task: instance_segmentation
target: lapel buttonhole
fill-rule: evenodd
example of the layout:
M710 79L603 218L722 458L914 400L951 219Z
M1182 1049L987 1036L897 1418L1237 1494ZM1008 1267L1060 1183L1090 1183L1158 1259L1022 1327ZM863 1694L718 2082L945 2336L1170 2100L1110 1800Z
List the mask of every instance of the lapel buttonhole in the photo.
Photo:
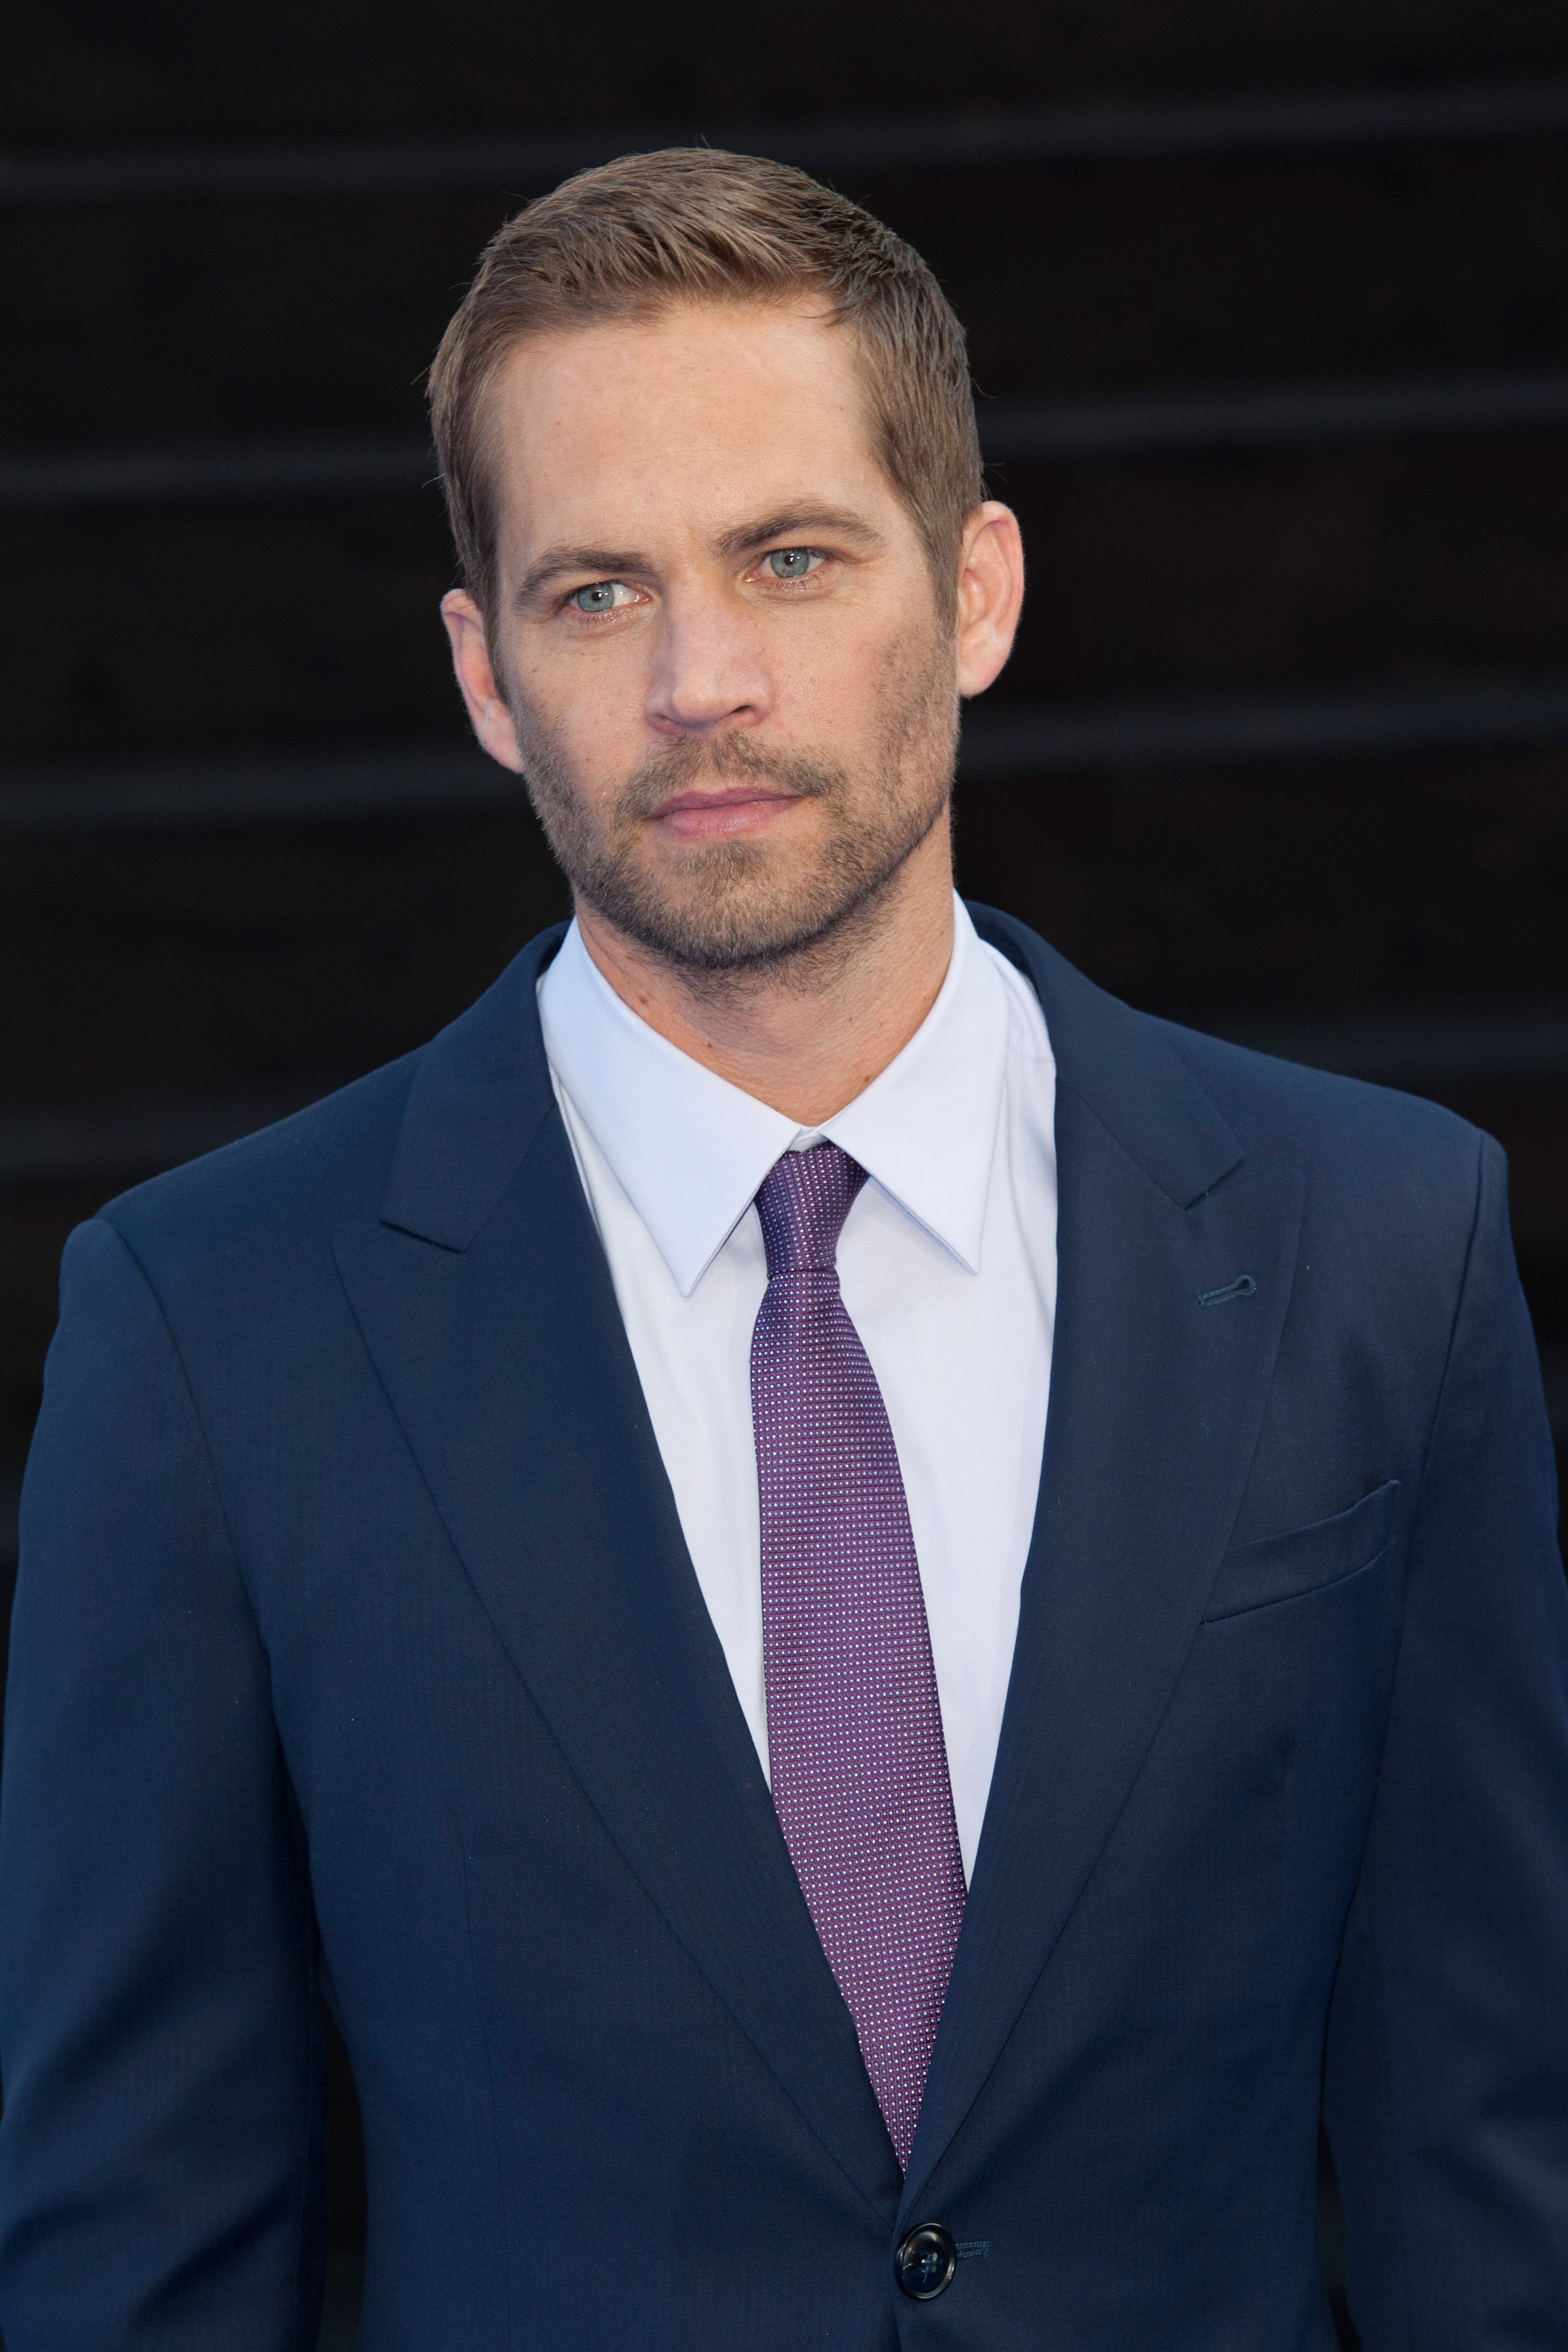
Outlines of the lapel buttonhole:
M1244 1273L1227 1285L1218 1288L1196 1294L1200 1307L1206 1308L1227 1303L1237 1298L1256 1295L1258 1286L1254 1277Z

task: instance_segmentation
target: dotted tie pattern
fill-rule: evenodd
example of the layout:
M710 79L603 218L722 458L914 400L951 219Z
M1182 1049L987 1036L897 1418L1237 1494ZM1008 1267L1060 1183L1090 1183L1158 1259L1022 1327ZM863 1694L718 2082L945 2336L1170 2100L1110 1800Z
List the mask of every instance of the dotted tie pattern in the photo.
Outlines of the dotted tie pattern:
M906 2168L963 1912L965 1891L926 1613L902 1480L881 1391L841 1297L835 1258L839 1234L866 1172L838 1147L826 1143L781 1157L756 1196L770 1276L751 1348L752 1399L761 1508L763 1622L771 1780L774 1805L811 1916L856 2026L863 2058L901 2166Z

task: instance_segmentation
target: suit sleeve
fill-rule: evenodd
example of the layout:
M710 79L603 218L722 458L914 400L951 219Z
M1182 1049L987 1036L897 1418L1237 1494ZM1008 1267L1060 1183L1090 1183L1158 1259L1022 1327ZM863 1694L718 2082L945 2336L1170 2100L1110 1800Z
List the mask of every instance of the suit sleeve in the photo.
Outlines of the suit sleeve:
M1330 2018L1324 2108L1347 2212L1347 2294L1366 2352L1521 2352L1568 2345L1568 1598L1555 1541L1555 1471L1532 1333L1513 1265L1501 1150L1484 1141L1474 1231L1418 1498L1409 1567L1405 1627L1377 1795Z
M0 1797L0 2325L8 2352L305 2352L319 2330L324 2249L321 2171L323 2081L315 1991L316 1942L301 1832L272 1720L268 1665L179 1357L154 1295L124 1241L101 1219L73 1234L63 1265L61 1318L47 1367L43 1410L25 1483Z

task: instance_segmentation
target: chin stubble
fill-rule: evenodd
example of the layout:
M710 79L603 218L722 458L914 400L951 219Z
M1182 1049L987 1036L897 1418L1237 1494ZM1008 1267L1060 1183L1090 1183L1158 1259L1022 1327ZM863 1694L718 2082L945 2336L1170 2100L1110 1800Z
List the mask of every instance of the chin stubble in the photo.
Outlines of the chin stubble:
M957 707L950 684L929 672L908 692L882 737L873 775L858 780L838 761L770 751L741 734L679 740L647 757L620 787L605 818L588 810L557 747L514 700L530 795L553 853L578 896L621 932L694 980L803 968L847 947L870 924L900 867L948 812L956 741ZM656 860L647 852L646 822L670 796L700 782L764 783L793 796L822 803L827 820L809 853L752 839L696 844Z

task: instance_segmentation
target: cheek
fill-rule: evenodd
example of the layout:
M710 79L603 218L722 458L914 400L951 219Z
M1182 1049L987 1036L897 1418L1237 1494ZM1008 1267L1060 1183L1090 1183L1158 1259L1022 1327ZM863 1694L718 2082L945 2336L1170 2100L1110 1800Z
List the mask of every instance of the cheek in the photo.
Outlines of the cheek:
M567 701L556 736L574 772L592 785L595 779L623 774L642 754L646 740L642 696L616 695L606 681L592 692L581 692Z
M885 730L890 704L901 706L908 698L910 679L921 668L921 633L889 632L884 615L873 619L849 609L826 609L811 618L821 625L778 634L785 640L771 648L775 712L792 731L818 743L829 740L841 749L876 740Z
M514 704L523 728L549 744L574 775L589 778L604 772L621 773L639 757L646 734L647 675L644 651L626 642L599 641L587 647L528 645L521 649L514 674L518 692Z

